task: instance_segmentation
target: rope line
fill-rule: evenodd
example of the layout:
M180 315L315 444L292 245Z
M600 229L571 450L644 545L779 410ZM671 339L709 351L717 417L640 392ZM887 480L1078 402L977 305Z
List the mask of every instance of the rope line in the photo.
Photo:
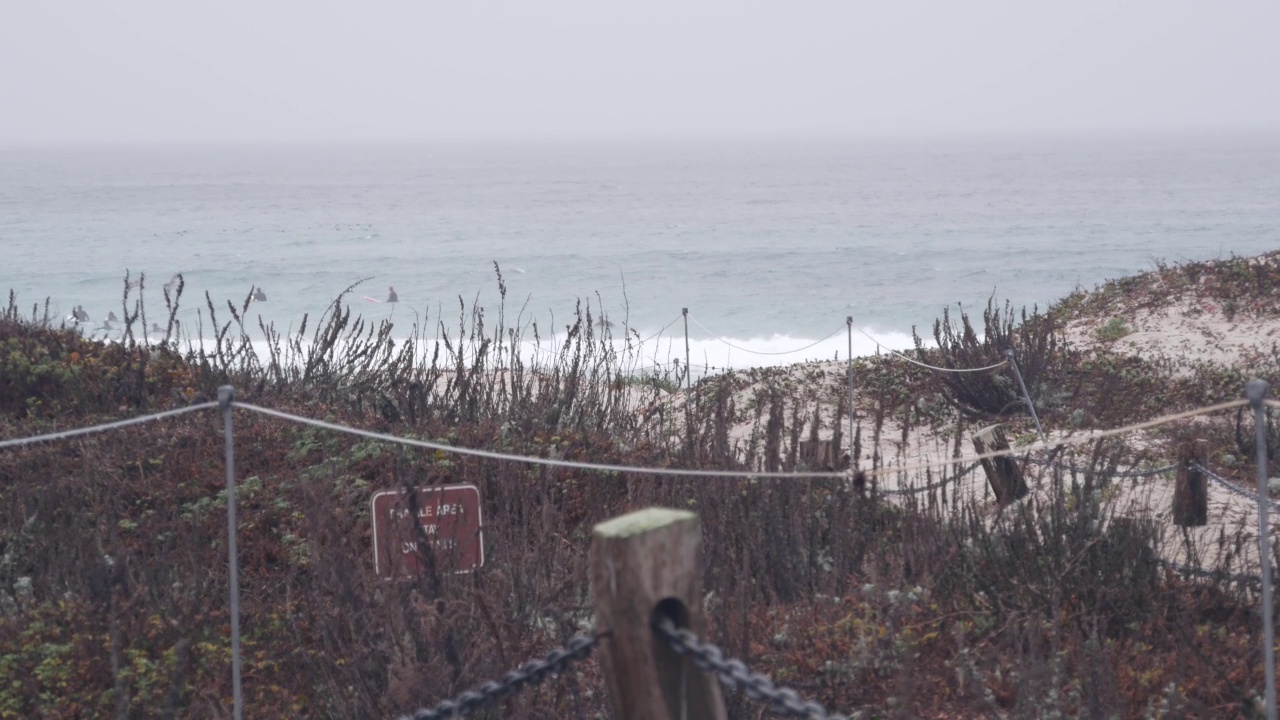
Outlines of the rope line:
M263 414L334 431L443 452L515 462L607 472L697 477L772 478L845 478L851 475L850 471L836 472L773 472L660 468L595 463L509 454L486 450L454 446L363 430L294 415L237 401L233 405ZM1088 443L1098 439L1149 428L1175 421L1237 407L1247 402L1242 399L1168 415L1127 426L1044 443L1037 443L1030 447L1030 451ZM1007 450L997 450L981 454L955 458L942 462L924 462L863 471L868 475L877 476L884 474L940 469L959 463L970 463L1012 454Z
M931 484L920 487L900 488L889 490L880 490L879 494L896 496L911 495L926 492L937 489L957 481L972 472L981 465L981 462L975 462L962 471L950 477Z
M775 479L780 478L843 478L847 474L843 472L771 472L669 468L655 468L564 460L502 453L493 451L455 446L380 433L294 415L281 411L240 402L233 402L233 406L285 420L342 433L436 451L489 459L602 472L697 477L717 477Z
M22 438L16 438L0 440L0 449L23 446L37 443L68 439L81 436L109 431L202 410L219 407L215 400L194 405L156 413L75 429Z
M691 363L687 365L681 361L677 360L669 363L662 363L640 366L632 368L627 368L624 372L646 372L652 370L666 370L687 367L710 371L718 371L729 372L735 368L715 366L697 363Z
M678 315L655 333L643 340L639 340L638 344L643 345L660 336L668 329L682 318L684 315Z
M436 451L498 460L603 472L673 476L771 479L794 478L823 478L834 479L851 477L851 472L773 472L645 467L574 461L511 454L472 448L467 448L385 434L317 420L234 400L232 406L301 424L363 437ZM1046 442L1034 443L1024 451L1031 452L1053 448L1085 444L1100 439L1155 427L1175 421L1235 408L1247 404L1247 400L1241 399L1167 415L1122 427ZM191 406L83 428L24 438L16 438L0 441L0 449L69 438L120 428L206 409L218 407L218 402L207 402ZM996 450L985 453L954 458L941 462L923 462L863 471L868 475L874 476L945 468L959 463L971 463L1012 454L1012 450Z
M1247 404L1247 400L1239 399L1177 413L1170 414L1130 425L1112 429L1095 431L1076 436L1046 442L1042 441L1033 443L1025 448L1024 452L1033 452L1055 448L1086 444L1101 439L1159 426L1172 422L1231 409ZM888 470L896 472L906 472L940 468L958 462L971 462L1011 455L1015 452L1011 449L990 451L985 453L955 458L945 463L922 463L901 465L879 470L865 470L868 475L878 475Z
M980 372L989 371L1003 367L1008 364L1008 359L995 364L977 368L947 368L930 365L916 360L883 345L873 337L858 327L857 331L872 341L878 348L883 350L908 362L918 366L936 371L957 373Z
M692 321L716 340L732 348L748 353L758 355L771 356L786 355L793 354L807 350L828 340L837 335L846 326L841 326L825 337L815 341L803 347L791 350L783 351L758 351L739 346L717 335L704 326L698 319L691 314L688 316Z

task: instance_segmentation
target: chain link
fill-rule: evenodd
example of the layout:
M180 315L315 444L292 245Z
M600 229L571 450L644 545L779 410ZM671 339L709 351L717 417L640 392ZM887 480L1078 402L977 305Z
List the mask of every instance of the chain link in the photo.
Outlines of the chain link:
M655 618L652 629L678 654L691 656L697 666L705 671L715 672L722 684L729 687L743 690L752 700L768 702L771 710L776 714L812 720L848 720L847 716L827 712L823 706L815 702L802 702L797 693L789 688L779 688L765 675L751 672L742 661L732 658L726 659L722 650L713 644L701 642L691 631L677 628L670 618Z
M1224 581L1257 585L1261 585L1261 579L1258 575L1240 574L1230 574L1223 571L1213 571L1161 560L1157 564L1172 571L1192 576L1220 581Z
M601 638L601 633L593 636L578 636L570 640L567 645L552 651L543 659L526 662L518 668L508 672L498 681L489 681L452 699L443 701L429 709L420 709L409 715L402 716L397 720L444 720L448 718L468 716L486 704L515 694L527 686L536 685L550 675L559 674L569 666L588 657Z
M1177 470L1179 466L1177 462L1168 465L1147 470L1137 471L1115 471L1110 474L1114 477L1122 477L1131 478L1148 477L1168 473ZM1078 472L1085 472L1078 470L1072 465L1072 469Z
M1191 465L1204 474L1210 479L1232 493L1256 503L1260 502L1260 497L1256 494L1248 491L1196 462ZM1266 502L1274 509L1280 510L1280 505L1269 498L1265 498Z
M1178 462L1168 465L1147 470L1113 471L1105 474L1110 477L1129 478L1147 477L1166 473L1176 470L1179 466ZM1078 474L1087 474L1091 470L1058 460L1053 461L1026 456L1022 458L1025 462L1045 467L1058 467L1069 470ZM1092 472L1102 472L1101 468Z

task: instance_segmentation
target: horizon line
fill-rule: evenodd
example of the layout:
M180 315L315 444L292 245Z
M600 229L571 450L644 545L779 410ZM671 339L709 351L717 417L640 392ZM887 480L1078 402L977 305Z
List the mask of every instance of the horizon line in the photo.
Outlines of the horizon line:
M828 132L771 132L699 131L667 133L651 132L626 133L495 135L383 138L317 138L309 139L261 138L223 139L199 138L135 139L32 139L0 138L0 149L83 149L265 147L295 148L324 147L554 146L615 146L619 145L692 144L730 145L743 144L884 144L976 141L983 142L1030 140L1115 139L1159 139L1258 136L1280 135L1280 125L1254 125L1220 126L1009 129L937 131L893 131L848 133Z

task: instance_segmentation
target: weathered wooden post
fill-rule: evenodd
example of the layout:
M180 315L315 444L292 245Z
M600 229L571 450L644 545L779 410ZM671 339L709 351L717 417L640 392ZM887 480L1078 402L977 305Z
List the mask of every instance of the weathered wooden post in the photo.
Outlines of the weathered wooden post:
M702 629L700 553L700 524L695 513L650 507L595 526L589 558L596 627L611 634L602 644L600 654L615 720L726 720L723 699L715 677L699 669L691 658L678 655L651 629L656 612L672 619L679 628Z
M1179 459L1173 504L1173 520L1176 525L1187 527L1207 526L1207 480L1200 468L1207 466L1207 442L1201 438L1184 444L1179 448Z
M821 470L834 471L836 460L833 450L833 440L800 440L798 448L798 457L806 470Z
M999 505L1003 506L1023 497L1029 492L1020 468L1010 455L1002 455L991 458L985 458L981 460L982 465ZM1010 448L1001 425L993 425L981 429L973 435L972 440L976 453L982 455L991 452L1008 451Z

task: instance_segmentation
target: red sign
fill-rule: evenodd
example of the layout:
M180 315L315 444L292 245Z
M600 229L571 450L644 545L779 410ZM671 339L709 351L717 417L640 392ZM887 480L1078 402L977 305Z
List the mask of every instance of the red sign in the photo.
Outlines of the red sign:
M434 565L439 572L464 573L473 571L484 563L480 494L472 484L417 488L411 493L403 489L378 491L372 496L373 544L376 574L384 576L406 576L419 574Z

